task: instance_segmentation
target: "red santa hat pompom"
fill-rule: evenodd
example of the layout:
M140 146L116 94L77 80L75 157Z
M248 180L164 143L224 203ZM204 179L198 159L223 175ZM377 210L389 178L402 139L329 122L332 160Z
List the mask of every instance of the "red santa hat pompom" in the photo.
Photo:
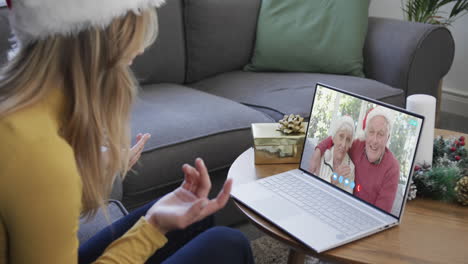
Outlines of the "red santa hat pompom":
M137 13L142 9L161 6L166 0L64 0L7 0L7 4L10 9L9 19L10 25L19 45L24 45L33 41L46 38L55 35L71 35L76 34L91 27L99 27L104 28L110 24L114 18L122 16L131 11Z

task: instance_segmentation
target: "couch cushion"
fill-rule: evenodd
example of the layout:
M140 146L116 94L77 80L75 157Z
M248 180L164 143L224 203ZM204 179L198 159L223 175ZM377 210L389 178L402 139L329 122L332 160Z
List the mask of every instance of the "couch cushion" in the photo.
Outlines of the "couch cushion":
M283 1L269 0L263 0L258 20L255 49L251 64L246 65L245 69L253 71L276 71L342 74L364 77L363 70L363 50L367 29L369 0L328 0L324 1L296 0Z
M182 0L170 0L158 10L159 34L155 43L145 51L143 55L136 58L133 64L132 68L135 72L138 79L142 84L153 83L171 82L176 83L183 83L185 76L185 43L183 23L183 13Z
M251 123L258 122L273 122L273 120L262 113L235 102L190 88L172 84L158 84L145 87L135 105L132 121L132 134L134 135L140 132L148 132L153 135L146 145L141 160L141 164L135 166L136 174L129 174L126 178L124 184L124 203L129 208L133 208L137 204L156 198L159 189L181 181L183 177L181 166L185 163L193 164L196 157L202 157L210 171L228 167L240 154L252 145L252 138L250 130Z
M261 0L185 0L185 23L187 46L187 77L186 81L190 83L219 73L241 69L250 59L254 44L257 20Z
M7 57L7 53L10 48L10 44L9 39L12 35L10 30L8 18L8 9L6 8L1 8L0 6L0 66L2 66L6 61Z
M285 114L299 114L302 116L308 117L310 113L312 98L316 83L320 82L358 94L399 106L404 106L405 98L402 90L391 87L373 80L350 76L326 74L292 73L254 73L248 72L236 71L218 75L193 84L194 88L252 106L256 106L260 110L265 109L264 112L271 115L276 112L272 117L277 120Z

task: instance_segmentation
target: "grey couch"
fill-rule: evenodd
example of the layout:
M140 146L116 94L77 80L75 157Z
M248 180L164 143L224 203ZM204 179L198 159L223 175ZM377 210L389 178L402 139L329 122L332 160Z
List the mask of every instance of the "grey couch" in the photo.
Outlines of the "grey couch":
M363 52L365 61L364 68L366 78L318 73L285 73L271 72L255 73L242 71L243 66L249 62L254 48L257 19L261 0L168 0L167 4L159 10L160 32L157 42L134 62L133 68L141 85L141 94L133 110L132 133L147 132L153 134L141 158L141 163L135 167L137 173L128 175L123 182L116 182L114 196L131 210L166 193L179 185L183 178L181 167L183 163L192 163L196 157L203 157L212 177L214 193L218 191L232 162L244 151L252 145L250 125L257 122L274 122L286 114L293 113L308 117L315 83L322 82L395 105L404 107L406 96L417 93L429 94L437 97L439 82L451 66L454 54L454 42L449 30L443 27L374 17L369 18L368 34ZM243 218L231 205L217 215L218 224L235 224ZM7 12L4 8L0 13L0 57L7 51L8 24L5 17Z

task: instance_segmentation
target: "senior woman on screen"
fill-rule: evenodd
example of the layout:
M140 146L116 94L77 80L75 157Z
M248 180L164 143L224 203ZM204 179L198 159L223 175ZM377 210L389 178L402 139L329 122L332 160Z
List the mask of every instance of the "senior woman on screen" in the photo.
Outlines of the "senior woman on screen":
M333 184L350 193L353 193L354 183L354 169L355 167L348 154L348 151L353 141L355 128L353 119L349 116L343 116L333 121L330 133L333 141L333 147L325 151L324 155L322 155L320 164L319 177Z

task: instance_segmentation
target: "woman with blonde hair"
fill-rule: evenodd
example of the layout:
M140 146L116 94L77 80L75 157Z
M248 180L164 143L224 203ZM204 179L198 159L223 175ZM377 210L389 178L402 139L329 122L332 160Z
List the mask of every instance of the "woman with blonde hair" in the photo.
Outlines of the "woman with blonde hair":
M224 207L229 198L232 182L228 180L217 197L211 201L207 197L211 184L206 167L201 159L195 160L195 167L186 164L182 168L186 178L180 187L160 199L137 210L103 230L84 244L78 245L77 233L80 216L93 217L109 196L115 175L124 175L138 158L149 135L139 135L137 145L130 150L129 116L132 103L137 93L137 86L129 67L133 59L155 40L158 28L155 8L160 6L164 0L59 0L7 0L10 24L16 42L8 63L0 72L0 225L0 263L143 263L147 260L152 263L247 263L253 262L248 242L240 232L220 227L205 231L206 217ZM197 230L198 236L186 238L184 228Z

